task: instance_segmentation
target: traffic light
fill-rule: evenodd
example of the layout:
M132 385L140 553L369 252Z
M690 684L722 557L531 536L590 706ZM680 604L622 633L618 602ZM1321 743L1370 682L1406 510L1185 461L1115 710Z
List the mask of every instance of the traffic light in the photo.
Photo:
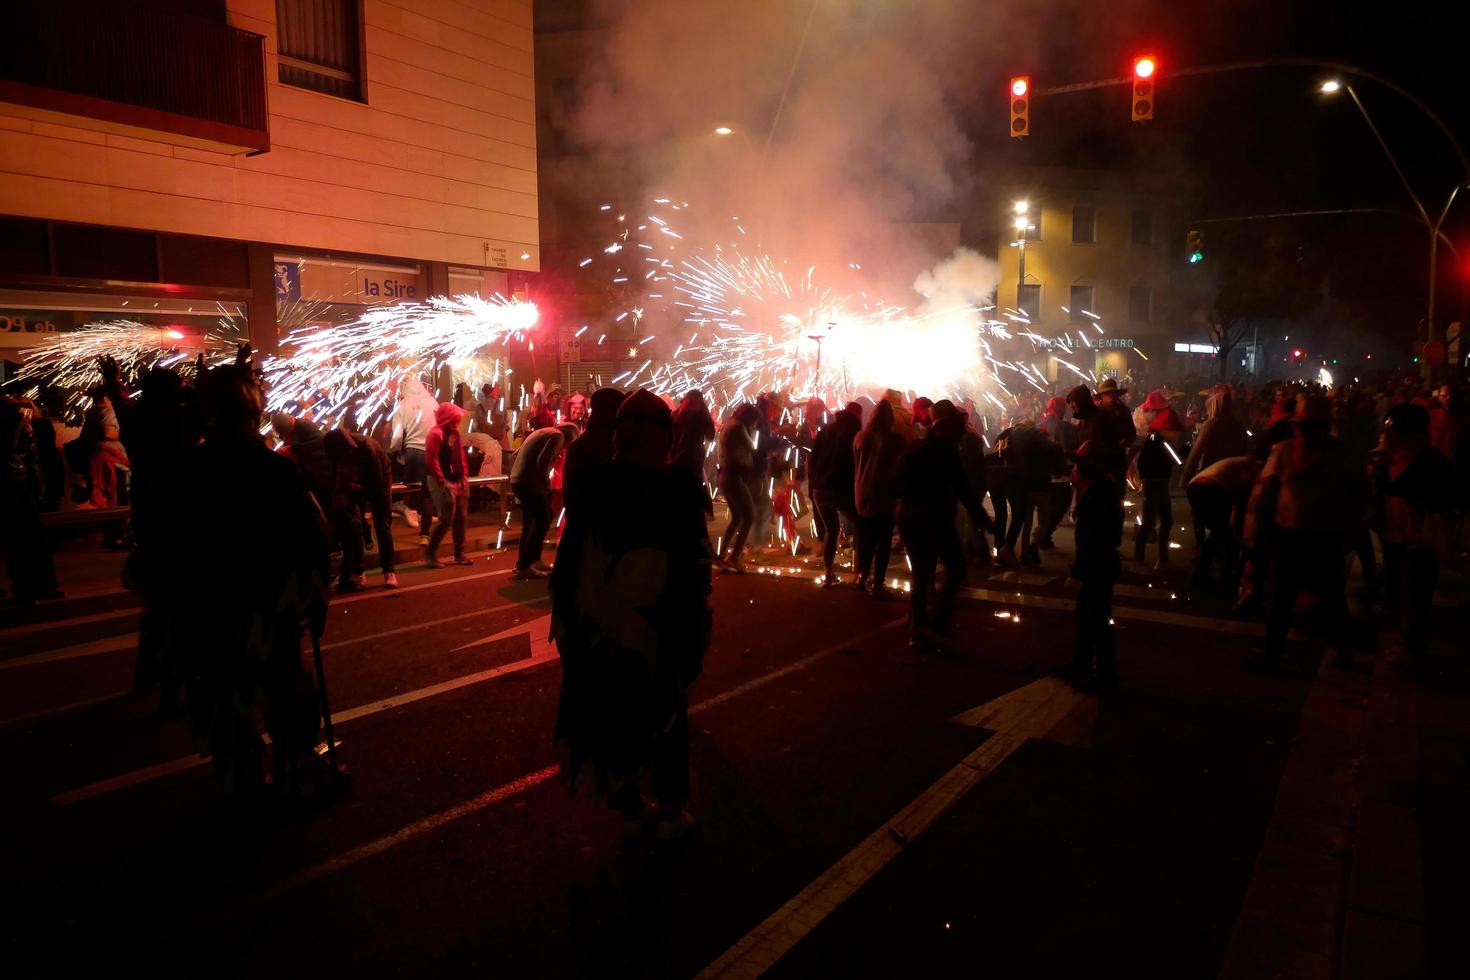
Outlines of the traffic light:
M1009 91L1010 111L1010 136L1020 138L1029 135L1029 113L1030 81L1028 76L1021 76L1011 79Z
M1135 122L1152 120L1154 114L1154 92L1157 69L1157 61L1152 55L1139 57L1134 60L1132 85L1131 118Z
M1204 260L1203 243L1203 235L1200 231L1192 229L1187 232L1186 251L1189 264L1199 264Z
M1292 360L1296 363L1300 364L1304 359L1306 355L1304 350L1299 348L1294 348L1291 352Z

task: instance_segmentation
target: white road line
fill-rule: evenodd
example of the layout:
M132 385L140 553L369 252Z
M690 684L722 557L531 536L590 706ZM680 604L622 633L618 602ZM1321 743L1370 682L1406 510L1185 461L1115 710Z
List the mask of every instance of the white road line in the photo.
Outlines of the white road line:
M543 649L550 649L549 632L551 616L547 614L540 617L516 625L493 635L481 638L459 646L451 648L451 652L459 652L500 641L529 629L532 637L533 651L539 646Z
M128 633L121 635L49 651L0 660L0 671L65 660L131 650L137 646L136 634Z
M420 819L396 831L312 866L254 894L231 910L236 911L280 895L298 886L318 880L402 844L531 789L549 780L560 772L559 765L552 765L518 778L439 812ZM835 645L779 668L697 703L689 708L689 715L694 716L837 653L852 643ZM874 634L903 623L902 619L892 621L874 630Z
M329 601L330 607L377 599L390 598L396 596L509 574L513 569L507 568L474 574L453 576L391 589L372 587L361 592L333 596ZM104 621L142 613L141 607L130 608L23 625L0 630L0 638L58 629ZM470 553L470 557L483 557L497 552Z
M1264 636L1265 624L1247 621L1224 619L1114 604L1113 615L1114 619L1150 622L1236 635L1256 637ZM1075 599L972 588L965 588L960 591L964 597L1000 604L1017 605L1046 609L1069 610L1075 609ZM1300 633L1294 630L1293 637L1300 637Z
M343 711L333 713L333 722L338 725L459 689L544 665L555 660L556 656L543 653L513 663L473 673ZM62 806L70 805L206 764L210 760L199 756L187 756L106 779L58 794L50 798L50 802Z
M129 691L116 692L5 718L0 720L0 728L67 713L108 702L118 701L128 697Z

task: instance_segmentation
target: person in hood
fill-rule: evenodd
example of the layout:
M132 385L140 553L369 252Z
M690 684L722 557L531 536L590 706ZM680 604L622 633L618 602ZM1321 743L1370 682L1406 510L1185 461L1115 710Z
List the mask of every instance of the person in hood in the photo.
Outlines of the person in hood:
M878 403L871 418L854 440L853 449L855 472L854 501L857 518L857 574L855 585L859 590L867 589L874 599L887 600L892 595L884 583L890 558L897 500L894 492L899 462L905 448L903 441L893 430L892 406L884 400Z
M1067 403L1062 397L1053 396L1048 399L1041 419L1037 424L1037 430L1048 438L1061 454L1049 480L1049 504L1044 522L1036 528L1036 545L1039 550L1048 551L1054 549L1053 534L1072 504L1072 484L1070 456L1080 446L1077 426L1066 419Z
M784 454L790 443L776 433L776 426L782 414L781 400L773 393L763 393L757 397L756 406L759 415L756 426L756 436L753 447L752 498L755 505L755 517L750 534L749 546L758 550L768 547L771 532L773 500L770 479L772 458Z
M899 502L899 527L912 570L909 660L913 663L927 663L929 651L949 628L955 599L965 582L966 562L956 527L956 503L962 503L977 526L988 529L992 526L964 476L958 445L967 420L949 401L944 399L934 405L932 430L924 439L908 447L900 460L896 489ZM944 584L938 594L936 608L931 612L929 605L938 563L944 564Z
M430 568L443 567L436 553L446 534L452 530L453 564L469 566L473 562L464 554L469 502L468 463L460 427L466 416L465 411L452 403L438 405L434 418L435 424L426 435L425 452L428 488L440 522L433 526L426 544L425 563Z
M334 479L334 471L326 453L321 429L311 419L296 419L286 438L287 456L294 464L324 514L330 514Z
M913 414L903 403L901 391L893 389L887 389L884 393L883 400L888 402L893 410L894 420L894 432L902 438L906 445L911 445L918 440L919 435L915 426Z
M427 483L426 442L429 431L436 423L437 401L417 377L410 375L402 379L399 389L399 401L392 417L389 452L402 458L404 483L418 487L411 491L405 501L405 516L410 526L417 526L420 532L420 544L425 546L431 529L432 499Z
M669 465L674 427L667 404L642 388L624 400L617 413L612 461L588 469L568 489L568 513L551 577L552 634L563 666L555 735L562 771L572 788L585 779L621 814L624 838L632 841L650 829L663 840L681 837L696 826L689 809L688 692L699 676L711 636L710 545L703 517L703 486L687 468ZM643 784L646 777L651 802L644 802Z
M1224 458L1245 456L1250 453L1250 436L1244 423L1235 415L1233 396L1230 387L1221 384L1210 394L1206 402L1206 418L1197 435L1179 474L1180 481L1187 485L1199 472Z
M1075 607L1076 635L1072 662L1056 670L1080 690L1109 690L1117 684L1116 642L1111 622L1111 608L1114 586L1120 574L1121 562L1118 549L1121 543L1123 517L1120 493L1112 482L1120 467L1115 457L1122 452L1097 441L1084 441L1072 456L1074 464L1076 547L1072 575L1080 584Z
M813 446L809 466L814 510L819 514L823 529L822 554L825 572L823 587L835 586L839 580L835 570L835 556L843 519L850 525L855 523L854 499L855 477L854 444L861 427L861 406L854 402L847 405L819 434Z
M917 438L922 438L927 435L932 423L932 411L933 401L927 397L921 396L914 399L912 409L913 424Z
M562 473L564 496L569 505L572 498L571 488L585 471L598 464L611 461L613 453L613 435L616 425L616 414L625 397L620 390L611 387L599 389L590 399L590 417L585 419L585 428L566 448Z
M729 523L720 541L720 552L717 559L722 571L737 574L744 574L742 557L756 514L753 492L754 447L760 410L750 403L743 403L734 410L726 420L720 435L719 489L729 509Z
M518 555L514 575L516 579L526 581L545 578L548 573L541 559L546 537L552 527L552 474L564 449L578 434L575 426L568 423L560 426L551 425L534 431L525 439L517 453L510 477L510 487L522 507L522 524Z
M709 446L716 436L716 428L700 389L691 389L684 395L679 407L673 414L674 435L670 455L670 464L687 471L703 483Z

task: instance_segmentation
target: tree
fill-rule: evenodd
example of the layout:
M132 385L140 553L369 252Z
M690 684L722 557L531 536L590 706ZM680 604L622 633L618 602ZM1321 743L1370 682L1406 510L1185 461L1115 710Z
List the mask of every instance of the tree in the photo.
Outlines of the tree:
M1195 317L1204 320L1217 351L1220 378L1227 377L1229 356L1262 321L1289 319L1310 309L1319 284L1306 268L1303 248L1279 233L1263 233L1257 226L1216 235L1207 259L1189 267L1187 291Z

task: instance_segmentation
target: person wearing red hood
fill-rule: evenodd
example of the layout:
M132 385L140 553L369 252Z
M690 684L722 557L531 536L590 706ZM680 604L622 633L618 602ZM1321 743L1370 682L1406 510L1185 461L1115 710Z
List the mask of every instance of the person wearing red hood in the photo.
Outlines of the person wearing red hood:
M452 524L454 556L453 563L459 565L473 564L464 554L469 499L468 464L459 428L466 412L452 403L439 404L434 416L435 424L426 435L425 448L428 487L439 519L432 528L425 554L425 564L431 568L443 567L437 558L437 550Z
M1161 570L1169 564L1169 544L1172 525L1172 503L1170 495L1170 482L1179 457L1174 445L1182 435L1183 423L1161 391L1155 390L1149 394L1141 407L1142 415L1147 427L1136 458L1137 471L1143 490L1143 512L1134 536L1134 561L1144 562L1148 541L1156 524L1158 529L1158 551L1155 570Z
M1037 547L1041 550L1053 550L1053 534L1070 507L1072 498L1071 465L1061 465L1051 478L1050 489L1050 505L1044 522L1036 530ZM1035 427L1045 435L1068 457L1080 446L1078 427L1066 419L1067 407L1066 401L1062 397L1055 396L1048 398L1042 418Z

